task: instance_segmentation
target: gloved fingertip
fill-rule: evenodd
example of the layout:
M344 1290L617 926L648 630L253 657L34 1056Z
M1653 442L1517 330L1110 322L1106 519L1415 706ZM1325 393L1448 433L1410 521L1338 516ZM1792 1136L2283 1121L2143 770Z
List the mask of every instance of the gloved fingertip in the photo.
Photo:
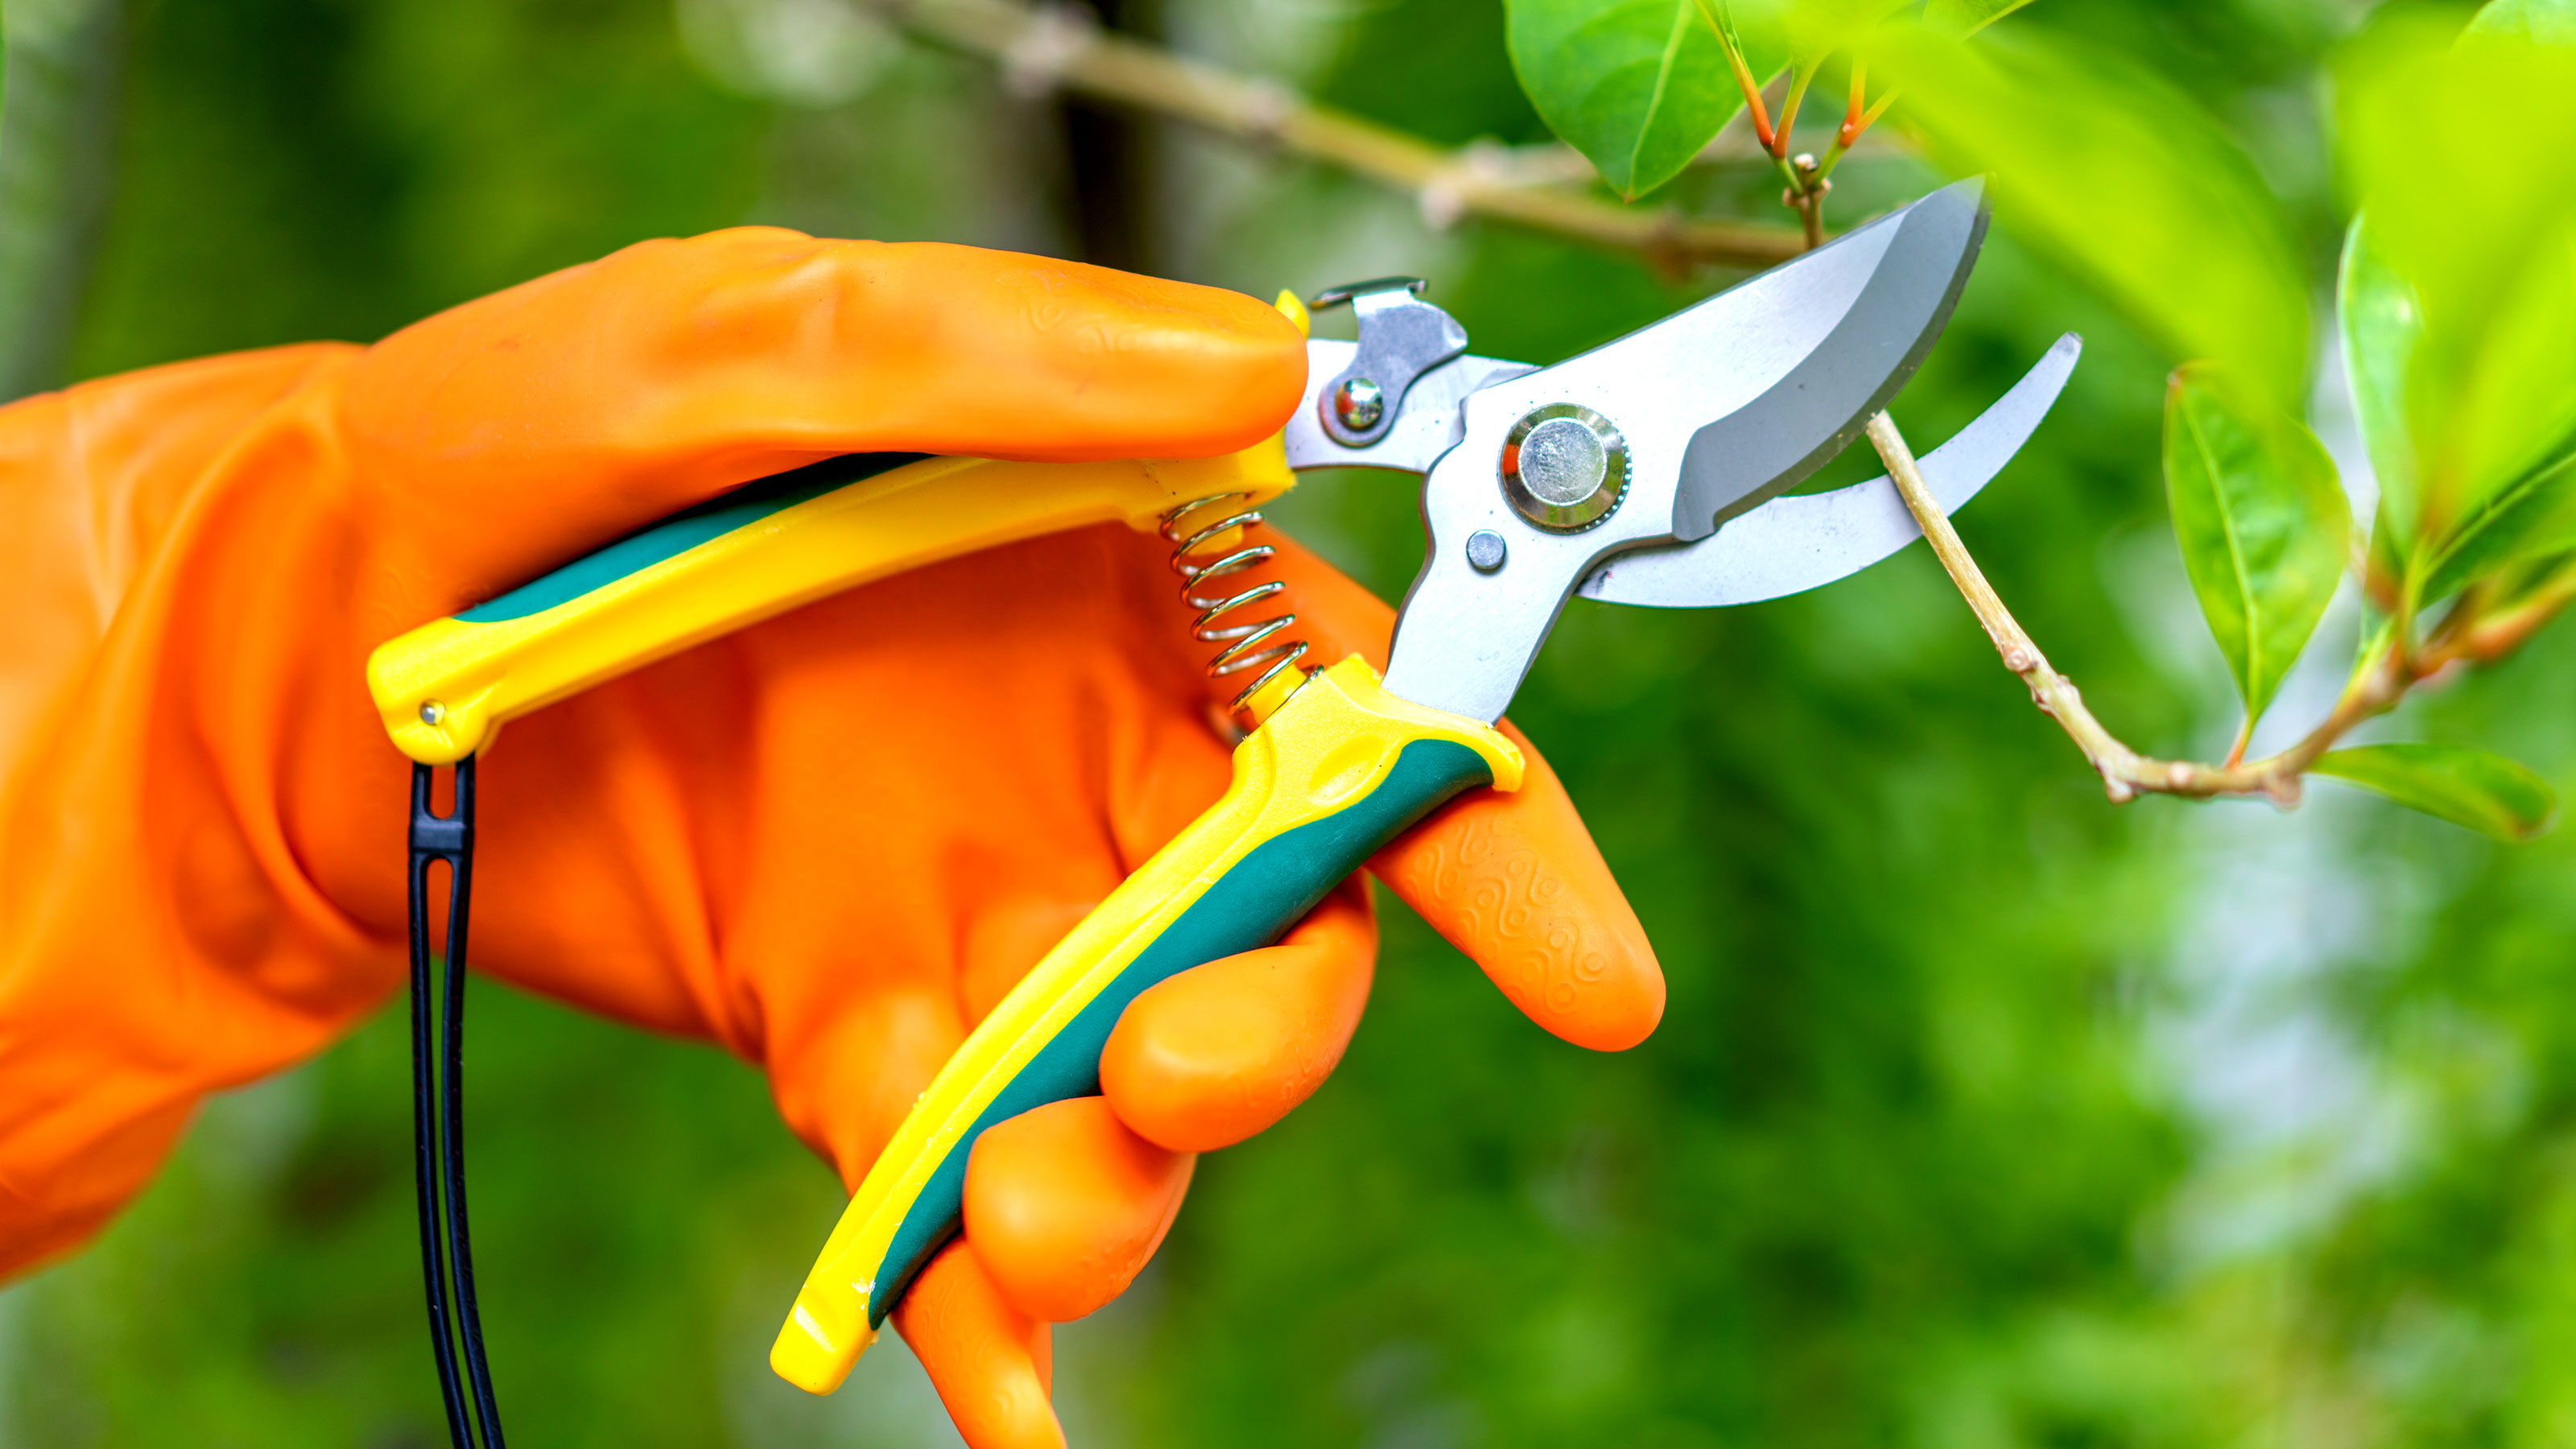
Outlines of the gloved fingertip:
M1184 1197L1196 1158L1149 1143L1124 1125L1101 1097L1081 1097L1041 1106L985 1130L971 1154L963 1193L966 1236L1002 1294L1019 1310L1044 1320L1067 1321L1089 1315L1122 1292L1158 1248Z
M1005 1297L969 1245L961 1239L946 1246L918 1276L893 1313L896 1326L925 1369L959 1433L971 1449L1065 1449L1065 1437L1049 1401L1051 1346L1048 1324L1017 1309Z
M1127 1007L1102 1056L1102 1091L1122 1121L1143 1137L1172 1150L1196 1152L1231 1146L1273 1125L1313 1093L1337 1066L1363 1011L1373 975L1376 933L1363 882L1356 881L1330 896L1278 946L1237 954L1184 971L1150 988Z
M1521 747L1528 767L1519 791L1478 791L1461 797L1388 845L1369 863L1372 872L1456 947L1474 959L1506 997L1541 1027L1570 1042L1596 1050L1623 1050L1647 1039L1661 1019L1666 999L1665 980L1646 934L1556 775L1526 739L1506 721L1500 728Z

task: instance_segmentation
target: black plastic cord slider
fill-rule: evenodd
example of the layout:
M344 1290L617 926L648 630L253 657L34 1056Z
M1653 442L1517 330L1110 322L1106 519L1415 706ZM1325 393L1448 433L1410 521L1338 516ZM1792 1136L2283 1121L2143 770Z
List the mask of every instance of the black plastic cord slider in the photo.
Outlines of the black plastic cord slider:
M471 888L476 761L470 757L454 765L454 806L447 817L433 813L434 767L416 763L413 771L408 868L415 1175L428 1323L453 1449L504 1449L477 1307L467 1214L462 1119L462 1025ZM429 928L430 869L439 860L449 865L446 951L434 970Z

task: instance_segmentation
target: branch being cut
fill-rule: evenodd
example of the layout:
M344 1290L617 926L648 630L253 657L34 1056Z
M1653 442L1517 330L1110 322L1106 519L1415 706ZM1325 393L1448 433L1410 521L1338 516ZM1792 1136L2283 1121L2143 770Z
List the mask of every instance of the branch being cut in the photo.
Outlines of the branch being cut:
M2285 808L2298 804L2304 772L2354 727L2393 708L2409 690L2457 666L2492 663L2510 653L2576 597L2576 569L2507 608L2490 614L2475 597L2465 598L2421 646L2409 646L2400 630L2357 671L2323 721L2292 746L2264 759L2221 765L2159 759L2139 754L2095 719L2072 681L2055 670L1989 584L1920 474L1915 459L1891 418L1881 412L1867 423L1868 435L1931 547L1996 647L2006 667L2025 682L2035 705L2059 723L2100 776L2112 803L2125 803L2146 792L2197 798L2261 796Z
M1082 10L1031 7L1016 0L866 0L875 11L920 39L997 62L1013 87L1033 94L1058 87L1081 96L1194 123L1216 133L1337 165L1414 194L1434 226L1476 215L1640 255L1667 273L1682 273L1699 264L1761 269L1803 251L1801 234L1788 228L1685 218L1674 212L1635 209L1590 196L1549 177L1533 178L1509 149L1482 145L1451 149L1306 99L1286 86L1180 57L1155 46L1104 31Z

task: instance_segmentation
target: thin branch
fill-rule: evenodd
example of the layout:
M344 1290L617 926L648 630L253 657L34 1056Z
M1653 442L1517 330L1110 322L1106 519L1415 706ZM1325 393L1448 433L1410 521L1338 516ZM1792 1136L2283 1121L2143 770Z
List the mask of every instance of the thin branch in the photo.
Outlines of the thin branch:
M1991 587L1921 477L1916 461L1892 420L1882 413L1867 424L1868 435L1940 562L1999 651L2005 666L2024 681L2036 706L2058 722L2100 776L2111 801L2121 804L2148 792L2190 797L2265 797L2286 808L2299 802L2303 774L2350 730L2394 707L2408 691L2458 666L2491 663L2511 652L2576 597L2576 569L2495 616L2483 615L2475 599L2465 599L2421 647L2408 648L2400 630L2363 662L2324 720L2292 746L2266 758L2217 766L2143 756L2116 737L2093 716L2073 682L2055 670Z
M1786 163L1791 183L1784 191L1782 201L1800 216L1804 243L1810 249L1822 245L1825 239L1822 209L1826 194L1831 190L1831 182L1826 179L1815 156L1801 152Z
M1999 652L2005 666L2025 682L2037 707L2058 721L2103 778L2111 800L2123 804L2145 787L2136 778L2151 773L2170 785L2188 765L2145 759L2116 738L2093 717L2073 682L2055 670L1990 585L1922 477L1912 453L1891 418L1884 411L1868 421L1867 434L1933 550Z
M1775 136L1762 86L1753 75L1739 42L1724 14L1711 0L1696 0L1697 9L1717 41L1744 99L1743 112L1759 145L1767 154L1774 149Z
M1820 168L1820 174L1828 179L1839 164L1868 145L1872 127L1893 103L1896 93L1888 92L1859 114L1856 122L1848 117L1838 129Z
M1493 162L1493 148L1451 149L1306 99L1280 83L1238 74L1100 29L1084 12L1035 8L1010 0L869 0L881 14L922 40L997 62L1013 86L1032 93L1058 87L1089 98L1192 123L1219 134L1330 163L1414 194L1435 225L1475 215L1641 255L1670 272L1705 264L1745 268L1767 268L1804 250L1800 234L1787 228L1685 218L1673 212L1625 207L1561 185L1532 183Z
M1851 63L1846 114L1837 129L1833 147L1837 153L1848 149L1859 137L1869 120L1866 104L1866 64L1856 56Z
M1774 132L1773 151L1775 159L1786 161L1790 138L1804 97L1815 74L1814 66L1793 70L1790 86L1781 106L1780 118Z

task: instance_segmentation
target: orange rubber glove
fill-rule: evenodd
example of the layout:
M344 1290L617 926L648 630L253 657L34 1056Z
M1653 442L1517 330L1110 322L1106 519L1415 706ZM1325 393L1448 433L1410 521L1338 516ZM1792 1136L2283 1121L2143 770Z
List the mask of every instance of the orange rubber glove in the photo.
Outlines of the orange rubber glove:
M1303 349L1275 311L1235 294L974 248L819 241L777 229L645 244L434 317L369 348L317 344L166 367L0 408L0 1043L0 1272L68 1250L143 1184L205 1094L314 1054L403 983L405 775L362 687L368 650L736 483L844 451L906 450L1050 460L1216 454L1276 431L1300 394ZM858 589L651 666L513 724L483 768L474 965L506 981L653 1029L714 1039L767 1073L783 1119L854 1184L943 1059L1057 937L1225 786L1228 753L1208 727L1211 693L1159 540L1109 526L999 549ZM1276 1121L1330 1072L1361 1012L1375 940L1365 891L1345 888L1279 945L1184 972L1133 1003L1103 1061L1104 1096L1048 1106L988 1132L970 1162L965 1235L925 1272L897 1320L977 1449L1062 1442L1047 1403L1045 1322L1083 1314L1124 1288L1172 1220L1194 1159ZM1470 796L1388 848L1375 869L1549 1031L1599 1049L1640 1041L1660 1016L1663 984L1639 929L1557 783L1535 756L1522 792ZM1286 549L1282 567L1320 657L1383 652L1390 611L1310 556Z

